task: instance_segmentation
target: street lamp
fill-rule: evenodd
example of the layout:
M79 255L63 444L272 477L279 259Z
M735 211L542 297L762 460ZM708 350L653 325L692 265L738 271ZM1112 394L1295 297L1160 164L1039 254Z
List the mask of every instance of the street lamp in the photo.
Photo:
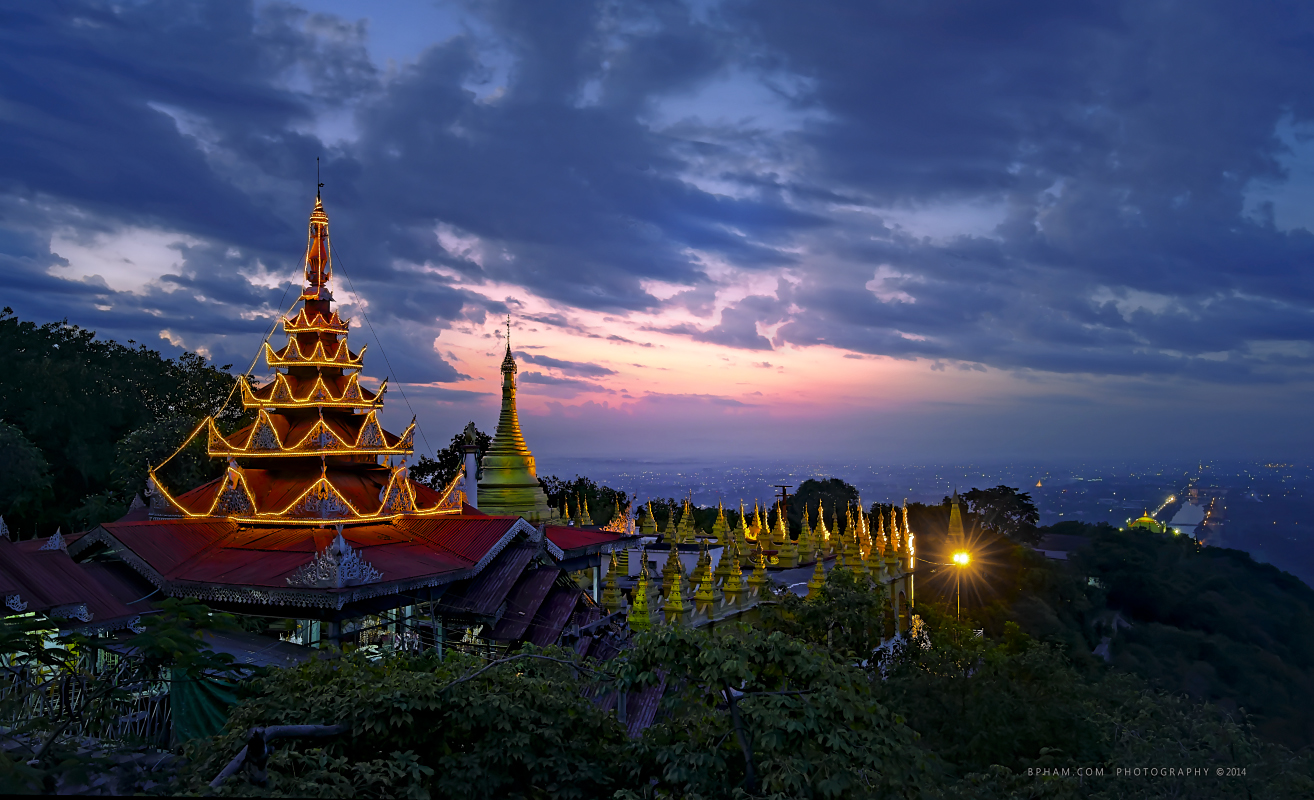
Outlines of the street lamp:
M956 571L956 594L957 612L958 620L961 621L961 579L963 570L970 564L970 554L966 551L958 551L953 554L952 560L958 568Z

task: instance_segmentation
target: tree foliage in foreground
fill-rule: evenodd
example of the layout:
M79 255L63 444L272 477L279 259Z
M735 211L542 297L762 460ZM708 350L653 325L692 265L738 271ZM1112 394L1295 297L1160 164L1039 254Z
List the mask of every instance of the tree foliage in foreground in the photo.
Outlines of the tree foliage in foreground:
M273 672L253 684L252 697L235 711L221 737L191 747L188 777L179 790L199 791L242 746L249 728L274 724L350 724L351 732L330 742L281 742L269 760L269 785L258 788L239 774L221 789L230 795L468 797L741 797L753 786L754 796L843 798L916 794L922 760L911 732L875 701L865 674L798 640L738 626L724 634L664 627L639 637L633 650L612 663L581 663L569 650L526 651L555 659L525 658L480 672L484 662L468 656L398 655L373 662L355 653ZM602 712L592 698L613 691L637 691L664 679L670 688L662 719L635 741L628 738L613 714Z
M155 613L142 616L142 631L118 642L132 654L110 672L93 670L85 657L98 642L79 633L56 639L46 620L34 617L13 617L0 620L0 662L7 682L15 688L0 700L0 719L18 721L3 732L15 748L0 750L0 794L51 793L87 783L93 772L105 772L115 767L114 755L159 744L125 738L114 741L95 741L101 731L114 730L137 692L148 691L163 680L194 680L236 674L232 656L211 652L200 635L204 630L231 630L236 624L230 615L213 613L199 602L169 598L160 603ZM39 714L24 708L33 695L46 695L55 701L37 706Z

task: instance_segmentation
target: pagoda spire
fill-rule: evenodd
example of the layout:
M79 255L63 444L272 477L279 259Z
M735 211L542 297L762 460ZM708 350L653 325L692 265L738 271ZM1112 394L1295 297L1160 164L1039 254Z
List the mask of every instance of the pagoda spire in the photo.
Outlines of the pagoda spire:
M613 550L610 555L610 564L605 581L601 604L608 613L615 613L623 608L623 602L619 589L617 576L620 569L617 553Z
M820 551L815 552L816 558L814 572L810 579L807 583L808 591L807 597L811 598L821 590L825 584L826 576Z
M627 617L628 624L633 630L640 631L651 629L652 624L650 606L651 602L646 552L641 549L641 569L638 577L638 581L632 596L632 600Z
M959 497L955 489L952 496L948 532L949 545L952 551L960 550L964 546L965 536L959 502Z
M384 430L379 419L386 382L373 392L361 385L364 349L354 354L348 347L349 323L335 311L329 285L334 273L328 218L318 191L308 224L301 307L295 317L280 320L288 343L277 350L267 342L261 346L273 379L257 388L244 377L239 379L242 406L255 412L253 421L243 429L224 435L212 417L204 419L191 436L205 435L208 456L229 462L222 475L204 485L176 492L162 484L156 468L150 471L150 518L220 518L242 525L306 525L375 523L407 515L460 514L460 504L455 482L438 495L410 480L404 464L413 451L415 420L399 435Z
M305 277L307 285L302 295L302 299L332 299L322 297L322 293L332 276L332 257L329 234L329 221L323 207L322 199L318 190L314 208L310 216L307 247L304 266Z
M537 478L535 460L524 439L520 426L516 401L516 376L518 369L510 346L510 317L508 314L505 355L500 368L502 376L502 404L494 440L482 463L483 476L478 487L478 505L482 512L494 514L519 515L536 522L552 519L553 512Z
M672 585L667 594L662 609L668 624L678 624L684 621L685 615L690 611L684 595L682 572L677 571L674 575Z
M718 499L718 512L712 528L712 534L716 543L723 546L727 544L729 529L725 518L723 502Z
M745 585L743 580L740 559L739 545L732 540L728 550L722 554L721 563L726 565L725 576L721 587L724 595L732 603L745 592Z
M766 557L763 549L761 537L755 543L753 554L754 570L747 581L749 587L760 592L763 587L767 586L770 582L767 572Z
M813 531L813 538L816 545L824 554L832 554L835 552L834 537L826 527L824 517L824 508L819 500L818 506L817 519L817 523Z

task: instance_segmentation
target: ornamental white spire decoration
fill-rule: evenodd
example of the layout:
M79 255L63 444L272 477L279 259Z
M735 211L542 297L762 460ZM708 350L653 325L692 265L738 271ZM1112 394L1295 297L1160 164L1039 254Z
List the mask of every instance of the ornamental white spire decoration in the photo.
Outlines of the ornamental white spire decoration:
M323 553L317 553L310 562L297 569L287 580L288 585L299 588L341 588L375 582L382 580L382 574L370 564L361 559L359 553L351 548L342 535L342 525L338 525L336 538L327 545Z
M57 528L56 532L48 538L45 544L39 548L39 551L62 551L67 552L67 548L61 529Z

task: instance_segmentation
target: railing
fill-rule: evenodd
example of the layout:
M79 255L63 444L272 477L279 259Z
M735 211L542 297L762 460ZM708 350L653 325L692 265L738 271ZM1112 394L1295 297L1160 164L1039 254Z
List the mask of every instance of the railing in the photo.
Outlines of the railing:
M64 725L64 735L108 740L167 744L171 728L171 714L167 680L144 680L133 674L137 665L130 659L119 658L94 664L84 657L72 669L61 667L0 667L0 725L13 728L38 719L45 719L52 726ZM111 693L111 686L121 691Z

